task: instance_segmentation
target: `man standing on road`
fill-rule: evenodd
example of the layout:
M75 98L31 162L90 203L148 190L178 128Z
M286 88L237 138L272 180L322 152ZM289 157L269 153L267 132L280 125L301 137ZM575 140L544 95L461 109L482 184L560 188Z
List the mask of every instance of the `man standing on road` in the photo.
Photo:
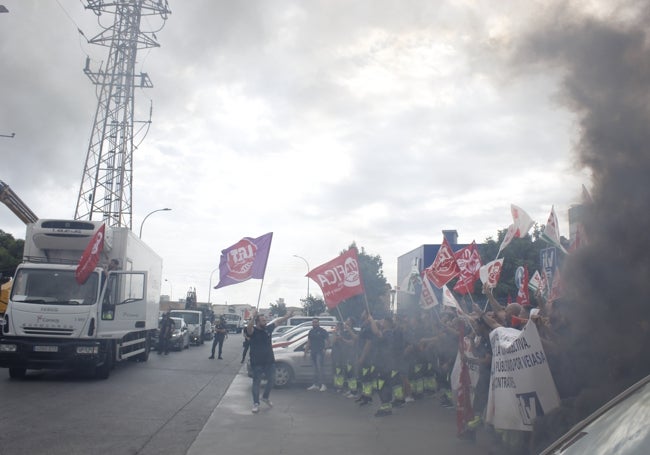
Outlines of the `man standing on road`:
M159 335L159 341L158 354L162 354L163 352L166 356L169 352L169 347L172 335L175 328L175 322L171 318L168 313L164 313L160 324Z
M327 390L327 388L323 381L323 371L325 347L329 337L328 332L319 325L319 318L312 318L312 329L307 333L308 340L305 349L304 356L306 356L308 352L311 352L311 358L314 369L314 384L307 389L309 390L319 390L323 392Z
M252 413L259 413L259 389L263 374L267 380L262 397L262 401L269 407L273 407L270 399L270 393L274 382L275 362L272 345L272 333L277 324L281 324L294 314L292 312L267 325L267 321L264 315L259 314L255 311L245 330L250 338L250 359L253 376L252 392L253 404Z
M222 354L223 344L228 332L226 326L226 322L222 315L220 316L218 321L215 325L214 330L214 336L212 346L210 359L215 359L215 350L218 344L218 359L222 359Z

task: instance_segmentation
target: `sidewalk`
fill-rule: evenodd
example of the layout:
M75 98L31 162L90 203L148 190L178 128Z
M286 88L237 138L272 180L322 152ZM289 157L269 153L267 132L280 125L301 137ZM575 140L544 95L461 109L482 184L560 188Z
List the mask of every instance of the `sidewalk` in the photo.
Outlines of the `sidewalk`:
M435 453L439 455L484 455L489 453L485 435L480 432L476 443L456 439L455 410L442 408L433 397L429 397L393 410L393 415L379 418L373 416L379 404L361 407L352 400L330 390L325 392L307 391L305 387L297 386L287 389L274 389L270 395L275 407L271 409L262 403L259 414L252 414L251 381L242 369L235 379L188 451L188 455L218 454L223 455L335 455L349 453L355 455L402 455Z

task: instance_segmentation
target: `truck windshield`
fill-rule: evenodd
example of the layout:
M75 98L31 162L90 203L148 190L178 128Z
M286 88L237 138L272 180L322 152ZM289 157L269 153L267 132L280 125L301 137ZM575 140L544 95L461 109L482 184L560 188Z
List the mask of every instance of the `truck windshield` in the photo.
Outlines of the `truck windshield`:
M41 304L72 305L90 305L96 302L98 291L98 274L93 272L84 284L80 285L75 281L75 274L73 270L29 269L19 269L13 285L11 299L18 302Z
M199 319L200 313L180 312L172 311L171 314L177 317L182 317L186 323L187 324L199 324Z

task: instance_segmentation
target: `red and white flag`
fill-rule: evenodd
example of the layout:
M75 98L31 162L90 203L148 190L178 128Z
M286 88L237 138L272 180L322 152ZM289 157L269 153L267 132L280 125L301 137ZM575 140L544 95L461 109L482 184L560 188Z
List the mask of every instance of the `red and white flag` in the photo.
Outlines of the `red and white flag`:
M456 261L460 269L459 278L453 290L459 294L464 295L472 291L475 281L479 279L479 272L481 265L481 258L474 240L470 245L456 252L455 255Z
M534 223L530 216L521 208L511 203L511 212L513 219L513 223L509 226L505 236L498 250L497 257L499 256L500 252L508 246L514 238L521 238L525 236L533 225Z
M460 273L460 269L458 265L453 251L446 238L444 238L442 243L433 262L429 267L425 269L425 275L436 287L440 288Z
M364 290L358 261L358 257L356 248L350 248L349 250L338 257L311 270L307 275L318 284L323 294L326 306L330 309L335 308L340 302L356 295L363 294Z
M561 244L561 236L560 236L558 220L556 213L553 206L552 206L550 215L542 233L541 238L551 244L558 247L565 253L567 252Z
M428 309L440 304L429 280L425 276L422 280L422 288L419 303L422 309Z
M75 272L75 278L78 284L82 285L86 281L97 265L104 247L105 231L105 225L103 224L95 233L82 254L78 265Z
M503 264L504 259L503 258L492 261L481 267L479 271L479 275L481 280L483 284L487 284L491 288L495 288L499 280Z

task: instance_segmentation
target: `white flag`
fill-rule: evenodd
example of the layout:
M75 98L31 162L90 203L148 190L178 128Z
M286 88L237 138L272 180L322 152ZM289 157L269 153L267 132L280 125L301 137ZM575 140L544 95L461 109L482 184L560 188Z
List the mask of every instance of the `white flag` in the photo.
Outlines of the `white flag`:
M515 237L520 238L524 237L532 227L534 223L530 216L521 208L511 203L511 211L513 219L514 224L516 228Z
M442 297L442 301L443 305L451 307L456 309L462 313L463 311L460 306L458 302L449 288L444 284L442 290L443 292Z
M420 297L420 303L421 308L426 309L432 308L440 303L437 298L431 285L431 282L425 276L422 282L422 291Z
M550 215L542 233L542 238L553 245L558 247L565 253L567 253L563 246L561 244L561 239L559 231L559 226L557 216L554 210L554 206L552 206Z

